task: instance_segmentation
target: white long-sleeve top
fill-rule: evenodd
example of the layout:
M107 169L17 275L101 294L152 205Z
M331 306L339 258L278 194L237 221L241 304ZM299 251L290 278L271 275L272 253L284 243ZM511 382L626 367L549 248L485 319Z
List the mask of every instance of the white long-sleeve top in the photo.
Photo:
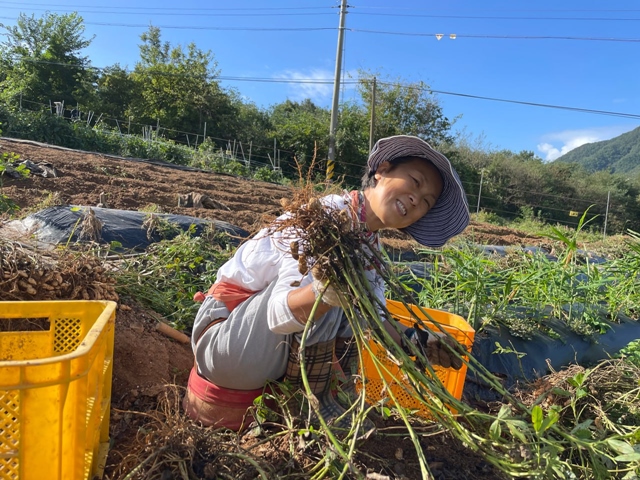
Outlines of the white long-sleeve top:
M291 290L305 286L312 282L311 272L305 275L299 274L298 261L293 259L290 250L290 242L299 238L291 229L273 232L266 227L240 246L232 258L218 269L216 282L228 282L253 291L261 291L273 282L277 281L268 304L266 315L269 328L275 333L284 335L303 331L304 327L293 315L288 305L288 295ZM329 195L322 198L321 203L327 207L344 210L350 206L352 198L346 191L344 195ZM385 292L384 282L375 269L371 268L364 273L373 287L375 296L384 304ZM376 235L372 242L374 248L380 250L380 239ZM286 213L277 220L285 219L291 215ZM291 285L295 282L300 282L298 287Z

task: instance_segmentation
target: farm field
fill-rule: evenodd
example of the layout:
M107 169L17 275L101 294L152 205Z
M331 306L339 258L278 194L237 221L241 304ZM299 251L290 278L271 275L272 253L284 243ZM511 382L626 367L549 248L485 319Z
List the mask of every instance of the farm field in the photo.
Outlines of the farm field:
M193 362L190 346L172 339L158 332L155 327L162 315L123 295L120 299L116 320L111 426L112 445L104 475L111 480L127 478L148 478L131 472L156 449L164 448L178 458L190 458L197 467L199 478L257 478L250 464L237 456L213 462L204 449L214 452L235 448L242 454L280 469L292 459L287 456L287 439L261 444L248 435L238 438L222 433L213 434L190 424L180 413L179 400ZM281 212L280 199L289 195L291 190L284 186L223 175L170 167L159 163L129 160L18 141L1 139L0 152L15 152L21 159L54 167L58 175L54 178L33 175L21 180L5 179L1 192L21 207L20 215L40 209L54 198L57 204L92 206L102 202L111 209L140 210L152 205L164 212L225 221L252 233ZM401 424L380 418L377 422L380 434L364 443L354 463L372 479L413 479L422 477L411 441L404 435ZM434 429L420 441L435 479L497 479L506 478L486 461L449 434ZM473 222L462 235L477 244L551 247L550 240L508 228ZM215 201L214 208L179 206L178 195L203 194ZM410 251L417 246L408 238L396 234L385 236L384 242L391 251ZM160 468L155 478L194 478L181 475L178 461ZM289 471L295 471L305 465L305 453L301 452L295 457L300 466L288 465ZM0 242L4 235L0 227Z

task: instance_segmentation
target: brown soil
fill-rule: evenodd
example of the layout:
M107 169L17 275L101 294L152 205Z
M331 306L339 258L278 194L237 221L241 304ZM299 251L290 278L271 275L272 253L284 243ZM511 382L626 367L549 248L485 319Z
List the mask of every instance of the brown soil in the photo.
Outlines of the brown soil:
M15 152L24 160L30 160L37 164L45 162L54 166L59 175L56 179L33 176L20 180L4 179L1 192L21 207L20 215L39 210L55 193L63 204L94 205L99 204L101 192L109 208L137 210L153 204L168 212L226 221L252 232L281 211L279 200L290 195L290 190L283 186L225 175L175 168L160 162L145 162L71 150L25 142L1 139L0 152ZM117 311L113 381L111 435L113 443L106 472L114 472L127 454L126 448L140 433L140 423L132 421L133 412L151 412L158 408L158 400L168 383L184 388L193 360L190 346L171 339L155 330L158 314L131 303L120 303ZM436 479L494 479L503 477L471 450L445 434L426 436L422 441L426 457ZM382 438L369 439L363 448L379 476L370 478L421 478L410 441ZM473 242L496 245L542 245L541 240L510 229L474 223L464 232ZM178 207L178 194L202 193L222 204L216 209ZM392 249L409 250L417 245L401 234L388 234L385 241ZM278 453L264 452L265 459Z

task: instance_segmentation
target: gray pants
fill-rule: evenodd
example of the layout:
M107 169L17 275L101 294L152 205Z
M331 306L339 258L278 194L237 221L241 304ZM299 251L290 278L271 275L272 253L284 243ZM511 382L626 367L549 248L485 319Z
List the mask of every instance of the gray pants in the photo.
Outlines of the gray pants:
M270 286L241 303L231 312L220 302L211 297L205 299L196 316L193 329L192 344L198 368L198 373L211 382L224 388L247 390L262 388L268 380L276 380L284 375L287 365L291 335L283 335L272 332L268 327L265 313L275 281ZM330 340L336 337L350 337L354 334L341 308L333 308L311 326L306 344L311 345ZM211 327L198 339L201 333L211 321L225 316L227 319ZM301 337L302 332L294 335Z

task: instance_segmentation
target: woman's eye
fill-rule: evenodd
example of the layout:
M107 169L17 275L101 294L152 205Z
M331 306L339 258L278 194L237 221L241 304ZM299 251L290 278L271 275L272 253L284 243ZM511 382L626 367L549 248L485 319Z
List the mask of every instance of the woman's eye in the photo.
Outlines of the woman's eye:
M417 178L413 177L411 177L416 185L419 185L419 180L418 182Z

